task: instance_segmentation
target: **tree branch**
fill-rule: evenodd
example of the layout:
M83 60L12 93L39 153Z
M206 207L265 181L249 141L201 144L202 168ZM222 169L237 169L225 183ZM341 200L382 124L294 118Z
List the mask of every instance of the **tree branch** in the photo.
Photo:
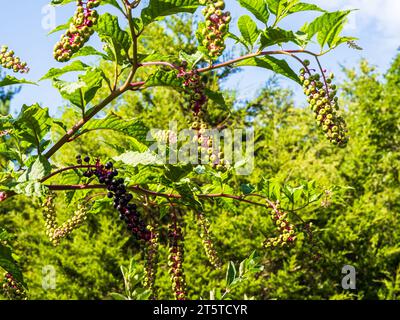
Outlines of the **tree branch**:
M71 166L59 169L44 177L39 181L42 183L46 181L52 177L60 173L71 170L83 168L94 168L97 166L93 165L74 165L76 166Z
M258 202L245 199L243 195L234 195L222 193L218 193L214 194L197 194L196 196L200 198L227 198L247 203L254 205L265 207L275 208L273 203L269 200L268 204L263 204ZM45 185L49 190L56 191L81 190L94 189L103 189L107 187L104 185L85 185L82 184L78 185ZM178 194L168 193L162 193L149 190L142 187L138 185L134 185L127 188L130 190L145 194L150 196L166 198L167 199L181 199L182 195Z

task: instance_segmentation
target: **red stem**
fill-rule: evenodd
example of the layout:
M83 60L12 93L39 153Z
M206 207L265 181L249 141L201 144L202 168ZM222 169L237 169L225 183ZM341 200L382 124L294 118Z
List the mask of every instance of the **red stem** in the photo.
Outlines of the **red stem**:
M94 168L97 166L93 165L74 165L76 166L72 166L59 169L46 176L39 181L42 183L54 176L65 171L77 169L84 168Z

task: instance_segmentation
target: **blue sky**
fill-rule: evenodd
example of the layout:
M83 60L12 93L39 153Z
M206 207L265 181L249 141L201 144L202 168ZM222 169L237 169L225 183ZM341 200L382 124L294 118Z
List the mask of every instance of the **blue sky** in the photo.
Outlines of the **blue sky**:
M364 48L363 52L350 49L345 45L322 58L322 62L327 69L334 72L340 76L341 65L348 67L356 66L358 61L364 56L382 72L388 68L400 45L400 0L302 0L305 2L317 4L326 9L333 10L355 8L359 9L351 14L348 26L344 29L344 34L358 37L360 46ZM61 66L52 58L52 49L60 34L48 36L48 31L43 26L49 21L47 8L48 0L16 0L2 2L0 14L1 27L0 32L0 44L8 44L24 60L28 62L31 67L31 71L26 78L36 81L51 67L57 67ZM12 103L12 110L16 113L23 104L31 104L38 102L50 108L52 115L62 106L63 102L56 90L52 88L50 81L42 81L39 87L29 86L24 86L20 94L16 96ZM233 76L226 84L227 88L239 89L239 98L250 98L255 96L257 92L271 75L270 71L253 68L247 68L246 70ZM316 17L317 13L295 14L283 21L282 26L289 29L296 30L306 21ZM56 8L55 17L56 24L63 24L74 12L74 3L66 6ZM246 12L242 11L235 0L226 0L227 7L233 15L232 29L235 33L238 16ZM298 86L288 80L281 80L282 86L294 89L297 93L296 97L300 98ZM101 11L115 12L110 6L104 6ZM93 39L91 45L99 46L99 40ZM287 49L295 49L294 45L288 45ZM297 70L299 65L290 63Z

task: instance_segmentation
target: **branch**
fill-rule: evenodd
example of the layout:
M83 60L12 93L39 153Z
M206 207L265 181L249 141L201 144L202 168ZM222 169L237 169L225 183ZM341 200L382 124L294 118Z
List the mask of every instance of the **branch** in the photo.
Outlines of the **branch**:
M178 66L175 65L171 63L163 61L153 61L149 62L143 62L138 65L141 66L149 66L160 65L169 67L169 68L178 70L179 69Z
M269 200L268 205L246 199L245 199L243 195L234 195L222 193L218 193L214 194L199 194L195 196L202 198L227 198L247 203L254 205L265 207L269 207L275 209L274 204ZM104 185L85 185L82 184L78 185L45 185L49 190L56 191L78 190L97 189L103 189L107 187ZM146 189L138 185L134 185L129 187L127 189L148 195L156 197L160 197L168 199L181 199L182 195L178 194L166 193L162 193Z
M40 183L42 183L46 181L52 177L56 175L65 171L66 171L83 168L94 168L97 166L93 165L74 165L76 166L72 166L59 169L44 177L40 180Z
M91 109L89 111L85 116L74 125L71 129L67 131L65 135L60 138L58 142L57 142L45 153L44 158L48 159L54 155L64 144L68 142L75 133L80 129L92 118L100 111L112 101L128 89L121 87L113 92L99 104Z
M325 88L326 92L328 98L330 99L330 93L329 88L326 77L325 73L319 60L317 56L315 58L317 62L319 68L323 78Z
M131 6L134 2L136 6L140 1L134 1L133 3L129 3L127 10L127 16L129 23L133 41L132 45L133 55L132 68L124 84L119 88L111 92L111 94L101 102L101 103L89 110L89 112L77 123L57 142L46 152L44 156L48 159L52 156L67 142L71 141L71 137L99 112L106 106L115 99L131 88L130 85L138 67L137 60L138 62L137 47L137 35L135 34L134 27L132 21L132 8ZM127 5L127 0L124 5Z
M283 50L263 51L259 51L255 53L251 53L231 60L226 61L221 63L198 69L196 70L200 73L209 71L223 67L229 66L233 64L247 59L252 58L259 56L272 55L280 54L284 54L293 56L293 54L298 53L304 53L312 55L316 57L318 54L312 52L307 50L301 49L297 49L299 50Z

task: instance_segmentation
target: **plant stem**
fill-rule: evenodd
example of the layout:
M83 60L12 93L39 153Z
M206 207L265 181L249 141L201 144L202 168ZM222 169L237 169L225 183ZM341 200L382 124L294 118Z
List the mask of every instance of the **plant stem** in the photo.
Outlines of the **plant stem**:
M97 166L93 165L74 165L76 166L71 166L59 169L44 177L39 181L42 183L46 181L52 177L56 175L65 171L66 171L83 168L94 168Z
M318 55L314 53L313 52L302 49L297 49L299 50L282 50L264 51L260 51L253 53L252 53L230 60L217 64L208 66L208 67L198 69L196 70L200 73L205 72L230 65L247 59L252 58L259 56L271 55L280 54L285 54L289 55L297 53L304 53L309 54L314 56Z
M140 63L140 66L153 66L160 65L170 67L172 69L177 69L179 68L175 65L171 63L163 61L152 61L150 62L144 62Z
M266 207L274 208L273 202L269 201L268 205L253 201L245 199L242 195L234 195L223 193L218 193L214 194L199 194L195 196L202 198L227 198L259 206ZM56 191L78 190L93 189L103 189L107 187L104 185L86 185L83 184L79 185L45 185L49 190ZM138 185L134 185L129 187L127 189L148 195L156 197L161 197L169 199L180 199L183 197L180 194L164 193L157 192L146 189Z
M106 106L115 99L131 88L131 83L134 76L138 68L137 40L137 36L135 33L133 24L132 19L132 8L128 7L127 10L127 14L131 32L132 36L133 64L132 68L123 86L117 89L112 91L108 97L104 99L101 103L89 110L81 120L80 120L58 141L44 154L45 158L48 159L54 155L64 144L70 141L72 136L77 132L91 119Z
M44 156L47 160L54 155L64 144L68 142L75 133L80 129L92 118L101 110L112 101L123 93L126 89L120 88L114 91L98 105L89 110L90 111L69 130L67 131L65 135L60 138L45 154Z

